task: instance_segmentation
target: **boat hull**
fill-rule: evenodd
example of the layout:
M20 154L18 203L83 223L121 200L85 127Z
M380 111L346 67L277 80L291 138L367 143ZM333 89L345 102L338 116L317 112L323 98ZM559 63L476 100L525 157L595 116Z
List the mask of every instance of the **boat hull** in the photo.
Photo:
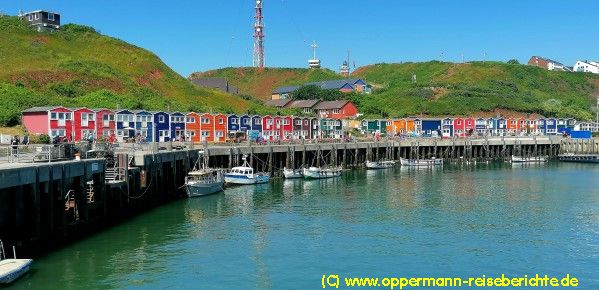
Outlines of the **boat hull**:
M303 175L302 170L298 170L288 169L284 168L283 172L286 179L299 179L303 177Z
M435 166L439 166L443 165L443 159L428 159L412 160L401 158L400 159L400 164L403 166L424 167Z
M16 280L28 272L31 264L33 260L29 259L8 259L0 261L0 284L9 284Z
M396 162L391 161L375 162L366 161L366 168L369 169L375 170L380 169L386 169L394 167L395 163Z
M321 179L332 178L341 176L342 169L327 169L311 168L309 169L303 169L303 175L305 179Z
M229 184L240 185L249 185L267 183L269 182L270 178L269 176L260 175L251 177L246 176L242 175L237 175L225 174L225 183Z
M513 156L512 154L511 158L511 162L514 163L542 163L547 161L547 158L542 156L534 157L525 157Z
M594 164L599 163L599 155L558 155L558 160L562 162L581 163L592 163Z
M208 183L190 183L186 185L187 193L188 197L197 197L209 195L224 191L224 181L220 182Z

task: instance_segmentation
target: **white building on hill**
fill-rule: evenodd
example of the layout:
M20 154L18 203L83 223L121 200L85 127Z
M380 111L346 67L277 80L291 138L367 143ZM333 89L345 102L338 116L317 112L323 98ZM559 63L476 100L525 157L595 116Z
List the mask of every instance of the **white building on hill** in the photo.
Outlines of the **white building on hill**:
M596 74L599 74L599 63L594 61L578 61L575 65L573 70L576 72L588 72Z

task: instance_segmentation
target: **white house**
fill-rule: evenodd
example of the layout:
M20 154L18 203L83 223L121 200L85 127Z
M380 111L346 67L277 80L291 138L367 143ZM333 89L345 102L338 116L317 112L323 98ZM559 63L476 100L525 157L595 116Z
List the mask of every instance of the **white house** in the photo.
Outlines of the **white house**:
M577 72L588 72L596 74L599 74L599 63L594 61L577 61L577 62L574 67L574 71Z

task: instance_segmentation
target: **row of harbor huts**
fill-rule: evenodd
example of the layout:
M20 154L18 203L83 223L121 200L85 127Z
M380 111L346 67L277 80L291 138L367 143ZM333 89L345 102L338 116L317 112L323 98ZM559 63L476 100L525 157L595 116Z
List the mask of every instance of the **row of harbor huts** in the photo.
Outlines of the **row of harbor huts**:
M423 118L415 117L396 119L387 119L365 120L298 116L244 115L209 113L152 112L143 110L122 110L52 107L35 107L23 111L22 123L30 134L46 134L53 138L62 137L70 141L77 141L111 137L120 142L137 138L146 142L163 142L181 140L196 142L224 142L230 140L252 139L277 140L334 138L344 138L354 131L369 135L390 136L405 135L427 137L503 136L528 134L541 135L556 135L575 129L577 124L575 119L509 117L483 118L454 117L450 118Z

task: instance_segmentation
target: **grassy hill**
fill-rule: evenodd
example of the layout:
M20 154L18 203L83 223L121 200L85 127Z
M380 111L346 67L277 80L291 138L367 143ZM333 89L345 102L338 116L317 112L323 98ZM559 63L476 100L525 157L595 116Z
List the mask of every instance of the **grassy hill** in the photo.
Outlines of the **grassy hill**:
M271 98L271 92L278 87L288 85L298 85L302 83L342 78L331 70L324 69L318 70L314 70L298 68L266 68L262 70L250 67L244 67L242 68L226 68L204 72L194 73L188 77L191 79L202 77L222 77L228 79L230 83L239 88L240 93L250 95L259 99L266 100Z
M217 91L197 87L165 65L157 56L150 52L117 39L99 34L93 28L70 24L64 25L59 32L51 33L40 33L31 29L23 22L14 17L0 17L0 97L3 101L0 111L0 126L12 126L18 122L21 110L31 106L50 105L78 106L158 110L209 111L239 112L250 110L263 110L261 104Z
M573 116L581 120L594 119L595 95L599 95L599 76L590 74L547 71L536 67L495 62L478 62L459 64L432 61L422 63L378 64L359 68L351 76L366 79L374 86L374 94L367 96L350 96L358 103L360 110L368 116L384 116L399 117L422 114L432 116L455 115L494 115L499 113L511 115L536 114L561 117ZM341 78L330 70L286 69L266 69L263 74L248 68L237 69L228 68L192 75L227 77L232 84L240 87L241 91L262 98L268 98L272 90L278 86L299 84L308 81ZM412 75L416 75L416 83L412 81Z

